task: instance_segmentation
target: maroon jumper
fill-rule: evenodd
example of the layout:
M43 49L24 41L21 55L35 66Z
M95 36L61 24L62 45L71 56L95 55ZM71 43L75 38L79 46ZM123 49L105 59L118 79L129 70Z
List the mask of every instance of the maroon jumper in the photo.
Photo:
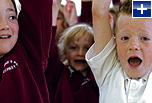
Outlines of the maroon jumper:
M19 37L17 42L14 48L8 53L3 56L0 60L0 103L49 103L49 96L44 73L46 69L48 56L49 56L49 49L51 40L52 26L52 0L19 0L22 6L22 9L20 13L18 21L19 23Z

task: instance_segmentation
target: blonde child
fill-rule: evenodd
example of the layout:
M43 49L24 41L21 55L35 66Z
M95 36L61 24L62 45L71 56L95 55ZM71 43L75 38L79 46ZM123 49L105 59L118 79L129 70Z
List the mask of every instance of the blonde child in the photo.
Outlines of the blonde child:
M70 27L64 31L59 41L58 45L59 49L59 53L60 53L62 57L64 54L65 59L67 59L68 63L63 70L59 80L55 97L54 103L98 103L98 89L91 71L86 61L85 60L85 55L89 48L94 42L93 35L92 27L86 24L78 24Z
M100 92L100 97L99 102L102 103L152 103L151 92L152 94L152 76L151 72L152 66L152 19L148 18L132 18L132 0L123 0L120 6L120 13L117 21L116 28L116 44L110 28L108 13L109 13L109 5L112 0L93 0L93 24L95 39L95 43L90 49L86 55L86 59L90 66L92 70Z

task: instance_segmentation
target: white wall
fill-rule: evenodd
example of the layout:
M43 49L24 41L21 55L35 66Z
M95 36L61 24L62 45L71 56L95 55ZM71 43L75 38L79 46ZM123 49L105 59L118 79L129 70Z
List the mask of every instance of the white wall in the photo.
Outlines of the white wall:
M81 14L81 0L70 0L74 2L75 2L77 13L78 16L82 15ZM66 4L66 0L62 0L61 4L65 5ZM113 5L113 3L111 1L110 7L114 6Z

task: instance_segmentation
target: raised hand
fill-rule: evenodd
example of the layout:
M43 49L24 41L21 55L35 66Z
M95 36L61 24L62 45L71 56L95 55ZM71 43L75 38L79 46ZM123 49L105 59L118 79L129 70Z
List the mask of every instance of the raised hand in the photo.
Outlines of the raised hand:
M53 7L56 6L54 7L59 6L61 5L61 1L63 0L53 0Z
M69 25L70 26L75 24L78 23L77 13L76 10L75 3L73 1L67 0L67 4L65 6L63 10L64 14L64 16L66 20Z
M84 2L92 1L94 0L80 0Z
M107 13L107 16L109 12L109 8L111 1L112 0L92 0L93 4L92 5L92 12L96 14L102 15L103 13Z
M112 36L111 27L109 20L109 16L111 21L111 16L109 14L109 8L111 1L112 0L93 0L92 3L93 3L92 6L93 22L93 29L94 33L95 43L96 54L97 54L103 50L103 49L109 41L110 40Z
M52 12L53 10L52 15L52 25L55 26L56 26L56 22L59 9L61 6L61 0L53 0L53 3Z

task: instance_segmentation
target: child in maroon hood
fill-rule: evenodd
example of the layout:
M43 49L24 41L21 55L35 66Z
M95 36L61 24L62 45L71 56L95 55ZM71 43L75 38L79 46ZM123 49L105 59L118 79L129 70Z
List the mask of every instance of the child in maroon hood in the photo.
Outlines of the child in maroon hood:
M18 19L17 18L17 14L15 4L13 0L0 0L0 56L0 103L49 103L48 89L47 88L45 77L44 73L46 68L49 51L50 44L51 40L52 16L52 0L20 0L21 5L22 7Z
M70 27L64 31L60 39L58 44L59 50L60 55L64 57L67 62L64 62L66 66L65 67L63 70L59 79L55 96L54 101L53 103L97 103L99 102L98 97L99 99L98 91L99 93L98 88L95 81L91 71L88 65L85 60L85 55L90 46L94 43L92 27L87 24L77 24Z

